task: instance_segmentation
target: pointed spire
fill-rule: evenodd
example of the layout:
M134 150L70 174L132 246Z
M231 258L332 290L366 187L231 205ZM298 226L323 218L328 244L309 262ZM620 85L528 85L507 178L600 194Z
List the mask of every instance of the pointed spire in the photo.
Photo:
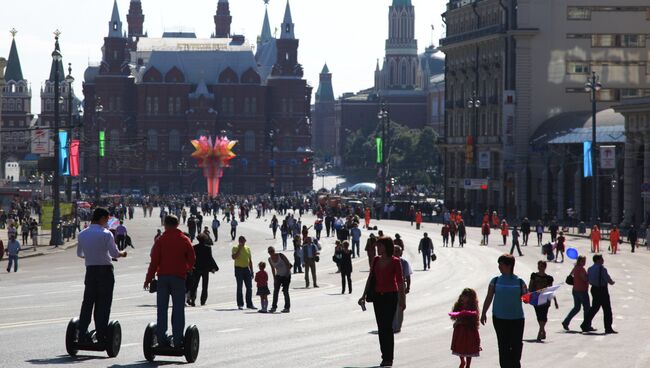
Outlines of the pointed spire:
M316 93L316 103L330 102L334 102L335 101L332 82L332 76L326 63L325 64L320 75L319 86Z
M122 21L121 23L117 2L117 0L114 0L114 2L111 19L109 23L109 29L108 38L123 38L122 29Z
M52 59L51 69L48 81L53 82L55 81L57 68L58 69L59 79L60 82L64 80L65 74L62 60L56 61ZM57 29L54 34L55 34L55 50L60 52L59 37L61 33Z
M376 70L374 71L378 72L380 71L379 60L379 58L377 58L376 66Z
M19 81L24 80L23 77L21 65L15 41L15 36L17 32L14 28L10 32L12 35L12 42L7 62L5 74L5 80L10 81L8 80Z
M290 7L289 0L287 0L286 8L285 10L284 19L282 25L281 39L295 39L294 28L294 24L292 20L291 11Z
M323 69L322 68L321 74L329 74L330 72L328 68L327 63L325 63Z
M263 43L267 42L273 37L271 32L269 18L268 13L268 9L265 9L265 16L264 18L262 30L260 38L260 42Z

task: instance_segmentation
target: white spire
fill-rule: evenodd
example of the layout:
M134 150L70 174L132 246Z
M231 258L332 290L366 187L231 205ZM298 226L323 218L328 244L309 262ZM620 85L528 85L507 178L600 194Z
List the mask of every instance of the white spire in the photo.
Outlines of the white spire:
M109 23L109 29L108 38L123 38L122 29L122 21L121 23L117 2L116 0L114 2L111 19Z
M295 39L294 29L294 25L292 19L290 7L289 0L287 1L284 18L282 26L281 39Z

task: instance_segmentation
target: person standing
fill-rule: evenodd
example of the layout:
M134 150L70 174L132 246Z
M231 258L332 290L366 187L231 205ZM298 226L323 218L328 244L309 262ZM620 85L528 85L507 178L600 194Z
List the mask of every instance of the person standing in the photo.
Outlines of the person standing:
M490 231L490 226L488 222L483 222L482 227L481 225L482 239L482 245L488 246Z
M529 235L531 231L531 227L530 222L528 218L524 218L521 224L521 231L523 240L522 241L523 246L527 246L528 244Z
M517 226L514 226L513 230L512 231L512 246L510 252L512 256L515 249L515 246L517 250L520 257L523 256L523 255L520 249L519 240L519 231L517 230Z
M177 347L182 345L185 322L185 312L186 278L188 273L194 266L196 258L190 239L178 229L179 219L174 215L167 215L164 219L164 233L155 243L152 250L150 262L143 287L146 291L157 274L158 281L156 293L157 311L157 321L156 332L159 344ZM172 314L171 319L173 340L169 341L167 337L168 321L167 315L170 296L172 301Z
M192 213L187 220L187 225L189 236L190 234L189 238L192 242L194 240L197 230L197 224L196 217Z
M464 220L460 219L458 226L458 232L459 246L464 248L464 244L466 243L466 227L464 223Z
M554 219L551 224L549 226L549 230L551 237L551 241L552 243L556 242L557 235L558 233L559 227L556 221Z
M499 353L500 368L521 368L521 358L523 346L523 338L525 319L522 305L521 296L528 292L524 281L514 274L515 258L509 254L504 254L498 258L498 265L501 275L493 278L490 282L488 290L483 306L480 322L484 326L487 321L487 312L493 302L493 322L497 337Z
M301 240L299 235L293 238L294 256L293 274L294 273L303 273L302 265L303 263L302 258L303 260L303 253Z
M635 225L630 225L630 228L628 232L628 241L630 242L631 248L631 252L634 253L635 251L636 244L638 239L638 235L637 231L634 226Z
M481 351L479 330L479 312L477 294L473 289L465 288L454 305L450 315L452 320L454 320L452 341L451 346L452 354L458 356L461 362L460 368L470 368L472 359L479 356Z
M449 239L450 229L449 225L446 221L442 226L441 230L441 234L443 243L443 247L448 247L449 243Z
M432 240L428 237L428 233L424 232L422 240L421 238L418 248L418 253L422 253L423 265L423 270L429 270L430 268L431 257L433 252L433 245Z
M306 237L302 247L303 253L303 264L305 271L305 276L306 288L309 288L309 274L311 269L314 288L320 288L317 284L316 267L316 263L319 258L319 251L317 245L312 241L311 237Z
M646 230L645 237L645 243L646 247L650 250L650 226L649 224Z
M449 225L449 233L451 240L451 247L453 247L455 242L455 239L457 231L457 222L456 224L455 220L452 220Z
M547 262L539 260L538 263L538 272L531 274L528 288L532 292L544 289L553 285L554 280L552 276L546 274ZM539 327L537 338L536 340L540 342L546 338L545 326L548 320L548 311L551 305L550 299L548 302L542 305L535 305L534 307ZM558 307L556 298L554 297L553 299L557 310Z
M18 255L21 249L21 246L15 235L12 234L9 239L7 246L6 252L8 256L8 261L7 272L9 273L13 264L14 272L17 272L18 266Z
M415 215L416 229L417 230L419 230L421 226L423 220L423 216L421 210L418 210Z
M273 237L273 239L276 239L277 230L279 226L279 222L275 214L273 216L270 223L270 227L272 231Z
M507 238L509 234L508 227L508 225L505 219L501 221L501 233L503 240L503 245L505 246L507 243Z
M92 336L88 335L88 327L91 321L91 315L94 316L95 328L96 333L95 337L98 342L105 342L110 314L115 280L112 263L112 259L128 256L126 252L118 250L111 232L106 229L110 213L104 208L96 208L93 212L91 219L91 225L80 233L78 237L77 256L84 259L86 269L84 283L85 287L79 320L79 338L83 341L94 341Z
M605 332L607 334L614 334L618 333L612 327L613 320L610 297L608 289L608 285L614 285L615 283L610 276L607 270L604 266L604 259L602 255L598 254L593 256L593 264L588 270L588 279L591 286L592 303L587 316L581 326L582 332L590 332L595 330L592 326L593 319L602 306L603 311Z
M356 257L360 257L360 246L361 230L359 227L358 223L355 222L352 227L350 231L351 239L352 243L351 256L353 258L355 258L355 248L356 250Z
M400 246L395 246L394 250L395 256L400 260L403 274L403 278L405 282L405 287L404 298L410 291L412 269L409 263L406 259L402 258L403 250ZM403 322L404 316L402 308L400 306L403 304L400 295L398 295L398 303L393 320L393 333L400 333Z
M333 221L334 223L334 218L329 212L325 218L325 222L326 236L329 237L330 237L330 233L333 226L332 225Z
M217 214L215 211L211 226L214 237L214 242L216 243L218 240L218 231L220 226L220 222L218 219Z
M125 243L127 234L127 229L123 224L123 220L119 220L119 224L115 230L116 236L116 241L118 248L120 251L125 249L126 247Z
M406 308L406 300L402 266L398 258L393 256L394 246L392 239L385 237L380 237L377 241L377 251L379 256L374 258L364 291L358 302L364 309L369 292L373 296L372 301L378 329L378 334L382 359L380 367L389 367L393 365L394 353L394 335L392 324L399 299L399 306L403 312Z
M573 297L574 305L572 309L565 318L562 323L563 328L568 331L569 329L569 325L574 316L577 315L582 306L584 316L582 321L587 320L590 307L590 302L588 290L589 282L587 272L585 268L586 262L586 256L578 256L575 266L571 272L573 279L572 295Z
M556 239L557 243L556 245L556 249L555 262L558 262L558 258L560 254L562 257L561 261L563 264L564 260L565 245L566 239L562 230L561 232L560 230L559 235Z
M314 225L314 229L316 233L316 239L319 240L320 240L323 227L322 219L321 218L317 218L315 221Z
M280 288L282 290L284 301L284 306L280 313L289 313L291 305L290 302L289 288L291 280L291 271L292 265L284 254L276 253L274 247L268 247L269 260L274 281L274 285L272 305L270 311L273 314L277 309Z
M542 244L542 239L544 231L544 226L540 219L539 221L538 219L536 226L536 232L538 244L538 246L541 246Z
M369 230L371 217L371 211L369 207L366 207L364 211L364 219L365 227L368 231Z
M230 222L231 227L230 231L231 239L232 240L234 241L237 235L237 229L238 223L234 216ZM252 266L251 269L252 271Z
M193 249L195 254L196 260L192 274L192 286L190 290L188 302L189 305L194 306L196 299L199 282L201 281L202 287L200 302L201 306L206 304L208 296L209 274L217 272L219 268L212 254L212 249L209 245L209 237L204 233L202 233L197 236L198 244L194 245Z
M369 266L372 266L372 263L376 255L376 238L375 236L372 232L366 242L365 250L367 254L369 263Z
M28 220L24 220L22 223L21 227L22 243L24 245L26 245L28 243L29 235L29 229L30 223Z
M612 229L610 232L610 244L611 254L615 254L617 253L618 245L620 241L620 232L617 227L616 225L613 225Z
M33 220L32 221L30 228L30 234L34 251L36 251L38 244L38 239L39 233L37 221Z
M254 273L253 268L251 250L246 244L246 239L241 235L238 240L238 244L232 248L232 258L234 261L237 290L236 294L238 307L241 311L244 306L244 299L242 291L242 283L246 288L246 307L249 309L256 309L252 300L252 278ZM234 216L230 222L236 222Z
M352 285L351 274L353 269L351 253L349 247L349 243L346 241L344 241L338 253L339 257L337 263L341 275L342 287L342 294L346 293L345 292L346 286L346 281L347 281L349 293L353 292L352 291Z
M254 281L256 282L257 290L256 295L260 297L261 308L257 311L260 313L267 313L268 303L268 296L270 293L268 286L268 274L265 269L266 269L266 262L259 262L258 267L259 271L255 274Z
M601 234L598 225L594 225L591 231L590 237L591 243L591 252L594 253L599 253L599 243L601 239Z

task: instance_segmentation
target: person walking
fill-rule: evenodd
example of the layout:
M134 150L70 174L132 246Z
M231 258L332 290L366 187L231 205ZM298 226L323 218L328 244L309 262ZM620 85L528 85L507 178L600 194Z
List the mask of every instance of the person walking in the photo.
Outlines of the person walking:
M200 280L202 287L200 301L201 307L206 304L208 296L209 274L217 272L219 268L212 254L212 249L209 245L209 238L207 234L202 233L197 236L198 243L193 246L196 260L192 274L192 286L190 290L188 302L189 306L195 306L198 287Z
M28 220L24 220L21 225L22 244L25 245L28 243L29 235L29 229L30 223Z
M393 365L394 353L394 335L392 324L399 299L399 306L403 312L406 308L406 299L402 265L398 258L393 256L394 246L392 239L385 237L380 237L376 243L379 256L374 258L364 291L358 302L364 309L366 301L372 301L377 325L382 360L380 364L381 367L389 367ZM370 295L371 299L367 300Z
M422 240L421 238L418 248L418 253L422 253L423 265L423 270L429 270L430 268L431 257L433 252L433 245L432 240L428 237L428 233L424 232Z
M231 239L232 240L234 241L237 236L237 230L238 222L235 218L234 215L230 222L231 227L230 231Z
M310 285L309 280L309 274L311 270L314 288L320 288L317 284L316 267L316 263L319 259L319 251L317 245L312 241L311 237L306 237L302 247L303 253L303 264L305 271L305 278L306 288L309 288Z
M394 246L394 256L398 258L401 264L405 286L404 297L410 292L412 269L409 263L406 259L402 258L403 250L400 246ZM404 316L402 308L400 307L403 303L402 302L401 297L398 293L398 304L396 308L392 326L393 328L393 333L400 333L403 322Z
M516 246L516 249L520 257L523 256L523 255L520 249L519 240L519 231L517 230L517 226L514 226L512 232L512 244L511 248L510 253L512 256Z
M9 238L6 251L8 258L7 272L9 273L13 264L14 272L17 272L18 266L18 256L21 249L21 245L17 239L15 234L12 234Z
M352 285L351 274L353 270L352 261L353 256L349 248L349 244L346 240L342 243L341 250L339 255L340 257L337 263L338 264L341 276L342 290L341 294L345 294L346 286L346 280L348 287L348 291L351 295L352 291Z
M636 244L638 240L638 235L637 231L634 226L635 225L630 225L630 229L628 231L628 241L630 242L631 248L631 252L634 253L635 251Z
M355 222L352 227L350 231L351 239L352 243L351 256L353 258L355 258L355 248L356 250L356 257L360 257L360 248L361 230L359 227L358 223Z
M498 258L498 265L501 275L493 278L490 282L488 290L483 306L480 322L484 326L487 321L487 312L493 302L493 322L497 337L500 368L521 368L521 360L523 345L523 337L525 321L521 298L528 291L524 281L514 274L515 258L509 254L504 254Z
M454 321L451 347L452 353L460 358L460 368L470 368L472 359L479 356L481 349L480 345L479 324L479 312L477 294L473 289L467 288L463 291L454 305L449 317Z
M242 285L246 286L246 307L249 309L256 309L252 300L252 286L253 268L251 250L246 244L246 239L243 235L238 238L238 245L232 246L231 257L234 261L234 268L236 280L236 289L237 305L239 310L242 310L244 306L244 297L242 291ZM233 216L231 222L236 221Z
M601 234L598 225L594 225L591 231L590 237L591 243L591 252L594 253L598 253L600 252L599 248L599 244L601 239Z
M77 257L84 259L86 270L84 280L85 285L79 320L79 340L88 342L92 341L102 342L106 341L106 336L110 315L115 279L111 260L127 256L127 252L118 250L111 232L105 228L109 219L109 211L103 208L96 208L92 214L90 226L82 231L78 236ZM88 327L91 321L91 315L94 319L96 335L92 336L88 334Z
M33 219L30 228L30 235L32 240L33 250L36 251L38 244L38 238L39 234L38 223L34 220Z
M268 260L271 267L274 283L273 298L270 312L273 313L277 310L278 303L279 291L282 290L284 301L284 306L280 313L289 313L291 305L290 302L289 288L291 280L291 271L292 265L284 254L280 253L276 253L275 248L271 246L268 249L269 258Z
M508 225L505 219L503 220L502 220L500 228L502 237L503 239L503 245L505 246L507 243L507 238L509 234L508 227Z
M556 239L556 249L555 262L558 262L558 258L561 254L562 260L559 262L563 263L564 261L564 256L566 244L565 245L566 239L563 232L564 231L560 231L558 235L559 235Z
M539 246L543 245L542 244L542 240L544 231L544 226L540 219L538 220L535 228L537 237L538 245Z
M488 222L483 222L482 226L481 227L482 238L481 245L483 245L487 246L489 242L490 228L490 226Z
M530 222L528 218L524 218L521 224L522 242L523 246L527 246L528 244L529 235L531 231L531 227Z
M270 223L270 227L272 231L274 241L276 238L277 230L279 226L279 222L275 214L273 216Z
M303 266L302 268L303 260L303 256L302 243L299 235L293 238L294 256L293 274L294 273L303 273Z
M367 254L369 263L369 266L372 266L372 263L376 255L376 238L375 236L372 232L366 242L365 250Z
M422 227L421 226L423 220L423 216L421 210L418 210L415 215L416 229L417 230L418 230Z
M589 283L591 286L592 304L586 317L581 326L582 332L591 332L596 330L592 326L593 319L602 306L604 319L605 334L614 334L618 333L612 327L613 320L610 297L608 289L608 285L614 285L615 283L610 276L607 270L604 266L604 257L598 253L593 256L593 265L587 270Z
M125 249L126 248L126 244L125 244L127 233L128 235L127 228L123 225L123 220L119 220L119 224L115 230L116 237L116 241L118 248L120 251Z
M197 222L196 218L194 214L191 214L187 220L187 225L189 237L190 241L193 241L196 235L197 229Z
M554 278L546 273L547 263L540 260L538 263L538 272L531 274L528 289L532 292L544 289L553 285ZM548 320L548 311L552 302L549 300L548 302L542 305L535 305L534 307L539 327L538 334L536 339L539 343L546 338L545 326ZM555 296L553 299L555 303L556 309L558 309L558 305Z
M620 241L620 232L617 227L616 225L613 225L612 229L610 232L610 246L611 254L617 254L618 245Z
M587 319L590 307L590 300L588 291L589 283L587 272L585 268L586 262L586 256L578 256L576 264L570 274L573 279L572 293L574 305L562 323L563 328L568 331L571 320L577 315L582 307L584 316L583 321Z
M449 240L450 228L448 223L444 223L441 229L441 234L443 243L443 247L448 247L449 245Z
M459 224L458 225L458 234L459 246L464 248L464 244L466 243L466 227L464 221L465 220L460 220Z
M144 289L148 289L156 274L158 279L156 292L157 312L157 319L156 334L160 345L178 347L182 345L185 322L185 314L186 278L188 273L194 266L196 258L190 239L178 229L179 219L174 215L167 215L164 219L165 232L154 244L149 265L144 284ZM169 300L171 296L172 303L172 313L171 317L173 338L170 342L167 337Z
M457 231L457 222L456 224L455 220L452 220L449 225L449 233L451 240L451 247L453 247L455 242L455 239Z
M211 226L214 238L214 242L215 244L218 240L218 232L220 225L221 225L216 213L215 211L213 218Z

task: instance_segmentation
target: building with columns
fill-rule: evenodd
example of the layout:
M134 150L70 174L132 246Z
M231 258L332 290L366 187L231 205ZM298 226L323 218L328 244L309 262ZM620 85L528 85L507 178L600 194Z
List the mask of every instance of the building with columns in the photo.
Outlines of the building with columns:
M599 193L591 193L591 178L578 178L575 168L582 165L582 155L557 155L558 150L577 150L590 131L591 100L583 85L594 71L603 87L596 96L598 135L604 143L620 147L622 143L623 117L608 109L626 97L650 95L649 50L645 30L650 24L647 0L631 0L623 5L609 0L592 0L578 4L565 0L536 1L532 0L450 0L443 16L447 24L447 35L441 42L441 48L446 54L446 72L447 108L445 145L446 149L446 197L451 206L478 210L495 209L512 218L527 216L534 218L545 216L563 219L568 210L577 210L576 218L589 219L592 195L603 199L598 217L607 222L612 209L610 188L614 172L598 172ZM475 190L468 179L487 180L488 190ZM479 106L469 102L482 101Z
M99 189L103 192L115 192L136 189L149 193L205 192L206 181L201 170L190 156L193 151L190 141L202 135L224 135L239 142L234 149L237 156L226 171L221 183L222 193L245 193L306 191L312 188L310 106L312 89L303 77L303 70L298 60L298 41L288 1L278 39L272 36L267 12L255 52L243 36L231 34L231 17L228 0L218 0L215 18L215 33L209 38L199 38L194 33L167 32L160 37L150 37L142 32L145 17L141 0L130 0L128 34L124 32L117 1L114 5L107 35L104 39L101 64L88 66L84 80L84 133L89 144L81 167L88 184L85 191L95 191L95 178L99 178ZM100 130L106 133L106 156L98 158L97 142Z

